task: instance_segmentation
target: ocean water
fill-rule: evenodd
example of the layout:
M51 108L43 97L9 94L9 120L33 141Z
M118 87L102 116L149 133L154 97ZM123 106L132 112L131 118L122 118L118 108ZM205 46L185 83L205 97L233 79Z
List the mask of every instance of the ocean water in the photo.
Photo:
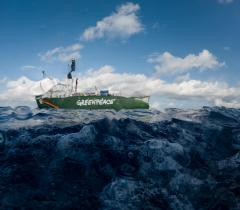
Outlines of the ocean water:
M103 111L55 110L33 110L28 107L18 107L14 109L10 107L0 107L0 210L11 209L67 209L142 210L165 209L183 210L202 209L240 209L240 110L215 107L206 107L196 110L167 109L164 113L156 110L144 111L140 110L124 111L117 112L108 110Z

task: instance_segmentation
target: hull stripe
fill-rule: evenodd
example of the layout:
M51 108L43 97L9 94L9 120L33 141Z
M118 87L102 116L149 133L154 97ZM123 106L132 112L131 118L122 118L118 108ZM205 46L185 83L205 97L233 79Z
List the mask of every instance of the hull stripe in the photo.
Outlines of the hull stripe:
M47 99L43 99L42 103L43 101L43 104L46 104L56 109L59 109L59 106L55 105L52 103L48 101L45 100Z

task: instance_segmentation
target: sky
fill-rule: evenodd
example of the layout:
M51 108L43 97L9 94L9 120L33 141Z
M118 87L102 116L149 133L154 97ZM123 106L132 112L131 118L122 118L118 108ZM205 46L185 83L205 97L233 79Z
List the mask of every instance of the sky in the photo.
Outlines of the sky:
M77 59L77 67L76 76L80 77L80 90L85 90L95 86L121 92L125 95L151 95L151 107L163 109L168 107L191 108L206 106L224 106L236 108L240 108L239 58L240 52L240 0L138 0L134 1L110 0L101 1L93 0L0 0L0 93L0 106L34 105L34 95L39 94L39 86L42 79L42 71L44 70L50 79L44 79L45 86L49 87L66 77L69 62L73 57Z

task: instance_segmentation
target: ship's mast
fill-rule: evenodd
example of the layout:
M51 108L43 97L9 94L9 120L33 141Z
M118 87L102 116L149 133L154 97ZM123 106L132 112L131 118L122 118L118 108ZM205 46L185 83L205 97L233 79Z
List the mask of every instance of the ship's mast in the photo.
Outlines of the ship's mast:
M78 78L76 78L75 87L75 93L77 93L78 80Z
M70 70L67 76L68 79L72 79L72 74L71 74L74 70L75 72L76 67L76 63L75 59L72 59L71 61Z
M76 62L74 58L71 60L70 70L67 75L67 78L69 82L68 81L70 94L72 94L73 90L73 81L72 72L75 71L76 67Z

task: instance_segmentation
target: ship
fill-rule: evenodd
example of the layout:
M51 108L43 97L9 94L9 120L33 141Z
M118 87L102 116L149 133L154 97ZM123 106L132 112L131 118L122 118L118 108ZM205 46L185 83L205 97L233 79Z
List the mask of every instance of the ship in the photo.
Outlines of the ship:
M35 96L36 102L39 109L50 109L48 108L57 109L86 109L90 110L101 109L112 109L118 111L124 109L149 109L149 96L133 96L129 97L116 93L114 93L108 90L98 90L96 87L94 92L78 92L78 78L73 78L72 74L76 69L76 59L71 59L70 69L67 75L67 79L65 83L61 83L59 82L51 88L51 89L40 95Z

